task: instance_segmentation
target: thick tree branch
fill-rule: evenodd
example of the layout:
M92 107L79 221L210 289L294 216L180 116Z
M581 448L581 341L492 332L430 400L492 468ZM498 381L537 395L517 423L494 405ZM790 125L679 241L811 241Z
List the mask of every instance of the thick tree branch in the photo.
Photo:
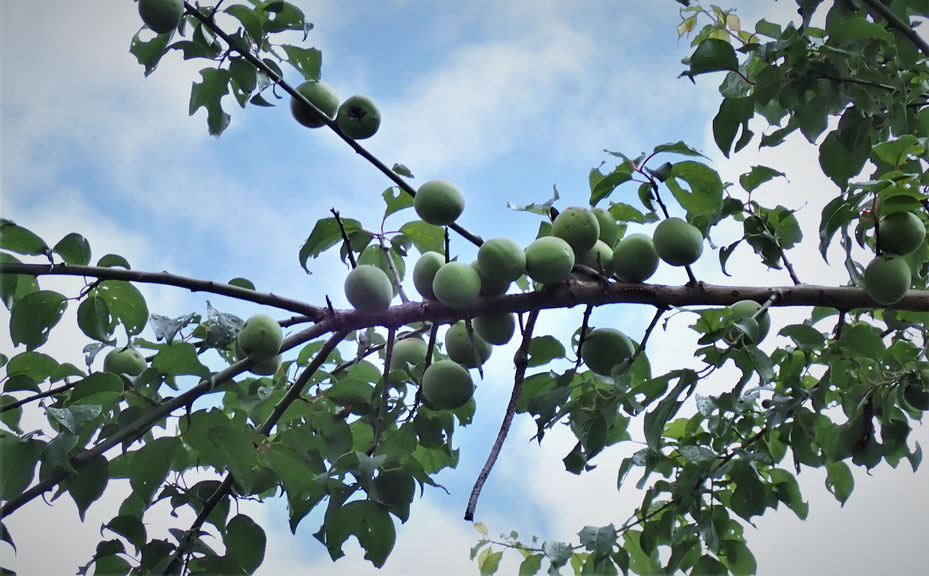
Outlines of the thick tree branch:
M528 365L528 351L535 323L539 314L539 310L531 310L528 316L521 344L516 354L514 361L516 368L512 393L505 414L502 424L487 460L476 480L470 496L464 518L468 521L472 521L478 500L483 487L498 457L509 431L513 419Z
M187 289L193 292L208 292L295 312L308 317L316 322L327 314L327 310L304 302L267 293L259 292L228 284L176 275L165 272L152 272L103 267L56 264L35 264L1 263L0 268L0 275L15 274L33 276L75 276L95 278L101 280L116 280L174 286Z
M343 133L338 127L335 121L324 114L312 103L259 58L241 47L237 41L216 25L212 17L203 14L188 2L184 1L184 5L187 13L195 17L214 33L225 41L232 49L265 74L276 84L292 97L317 111L324 122L357 153L379 170L405 192L414 197L416 193L412 186L357 142ZM479 246L483 243L483 239L455 223L448 226L474 245Z
M897 16L889 7L879 0L864 0L864 3L874 12L878 14L886 20L891 27L895 28L915 44L923 54L929 57L929 44L906 22Z

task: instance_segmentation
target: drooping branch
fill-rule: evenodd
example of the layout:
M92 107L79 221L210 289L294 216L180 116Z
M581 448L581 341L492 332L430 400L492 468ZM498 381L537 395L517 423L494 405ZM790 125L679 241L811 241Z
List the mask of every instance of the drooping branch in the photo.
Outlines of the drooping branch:
M509 431L513 419L528 365L528 352L535 323L539 314L539 309L533 309L528 315L522 341L514 359L516 368L512 393L498 434L483 468L477 477L470 496L464 517L468 521L472 521L478 500L483 487L498 457Z
M864 0L864 3L874 12L875 12L885 19L891 27L895 28L915 44L923 54L929 57L929 44L906 22L897 16L889 7L879 0Z
M319 369L339 343L349 334L343 331L333 334L326 342L311 362L303 371L300 376L290 387L285 395L275 406L271 413L265 421L256 431L259 435L268 436L288 407L300 396L312 377ZM214 509L230 492L234 483L234 478L230 471L207 501L191 526L186 532L174 556L176 560L185 554L185 550L196 539L196 535Z
M302 94L286 82L282 77L259 58L241 46L238 41L217 26L212 16L203 15L196 7L185 1L184 5L187 13L195 17L212 32L224 40L232 50L236 52L265 74L288 94L317 112L322 121L350 146L353 150L386 176L405 192L411 196L415 197L416 192L410 184L357 142L343 133L338 127L335 121L322 112ZM470 232L455 222L448 226L474 245L479 246L483 243L483 239L479 236Z
M2 263L0 267L0 275L14 274L32 276L76 276L94 278L100 280L116 280L173 286L187 289L193 292L207 292L252 302L298 313L316 321L322 319L327 313L325 308L317 307L301 301L218 282L198 279L162 272L152 272L103 267L59 264L36 264Z

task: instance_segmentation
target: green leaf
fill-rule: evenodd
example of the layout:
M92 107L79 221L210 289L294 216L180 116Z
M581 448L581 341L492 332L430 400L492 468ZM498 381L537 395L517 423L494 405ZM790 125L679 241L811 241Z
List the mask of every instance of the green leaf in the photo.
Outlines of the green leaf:
M396 538L396 531L390 515L384 507L372 501L353 501L338 508L327 517L325 524L326 544L332 559L336 560L344 555L342 546L349 536L354 535L365 550L365 558L378 568L382 567L394 546Z
M573 553L573 548L569 543L555 541L553 542L547 542L543 543L542 548L544 554L550 561L553 567L559 567L565 565L570 559Z
M128 282L117 280L105 280L99 284L94 293L104 299L108 312L124 326L127 336L131 336L141 333L148 321L149 314L146 302L140 291Z
M333 217L318 220L309 236L300 250L299 257L301 266L305 271L310 272L306 264L309 259L318 257L321 253L343 241L337 219ZM360 222L352 219L342 218L341 221L347 236L362 229Z
M713 38L709 38L701 41L689 60L689 74L696 75L718 71L730 71L738 69L738 60L734 48L726 41Z
M242 569L248 574L254 573L264 560L267 539L264 530L249 517L243 514L238 514L227 523L224 541L228 556L234 559Z
M842 142L838 131L831 131L820 145L819 163L825 174L838 186L844 190L848 185L848 180L860 174L868 155L868 145L863 145L850 150Z
M718 211L722 205L723 197L723 185L717 172L704 164L692 161L683 161L673 165L670 176L666 183L680 204L688 213L693 215L708 214ZM689 185L689 191L681 187L677 180L682 180Z
M255 284L251 281L245 278L237 277L230 280L227 284L234 286L251 290L256 290Z
M706 157L706 155L688 145L682 141L671 143L666 143L655 147L652 153L656 154L665 152L678 154L686 156L693 156Z
M741 128L744 133L749 133L748 122L754 115L754 96L737 98L724 98L717 114L713 120L713 132L715 141L721 152L728 158L733 143ZM739 147L734 151L738 152Z
M127 260L122 256L115 254L106 254L98 260L97 266L102 267L121 267L129 270L131 268Z
M631 166L621 164L609 174L598 180L596 184L591 188L590 205L594 206L601 200L608 197L618 186L632 179L633 172Z
M445 228L433 225L420 220L416 220L404 224L399 230L407 236L408 236L420 253L424 253L428 251L432 251L440 253L444 253Z
M133 454L130 467L129 483L138 498L148 504L152 498L167 476L180 442L176 437L161 437L147 443Z
M503 551L494 552L491 548L487 547L481 552L478 558L478 565L481 576L489 576L495 574L499 568L499 564L503 554Z
M47 341L50 330L59 322L67 306L66 298L57 292L41 290L27 295L14 304L10 317L10 333L13 345L25 344L30 351L42 345Z
M404 177L409 178L414 178L414 176L410 169L404 165L400 163L396 163L392 166L391 170L397 174Z
M12 309L13 305L23 297L38 290L38 283L35 277L26 275L0 274L0 297L8 310ZM4 263L20 263L20 261L11 255L6 253L0 252L0 269Z
M228 126L230 122L230 115L224 112L221 103L222 97L229 93L229 84L231 76L228 70L209 67L200 70L201 82L192 84L189 108L189 115L194 115L200 107L207 108L207 122L210 135L219 136Z
M528 366L531 367L541 366L549 363L553 360L565 357L565 348L558 339L552 336L543 336L539 337L535 337L530 341Z
M751 192L756 189L762 184L776 177L786 177L784 173L775 170L766 166L758 165L752 167L750 171L739 176L739 182L746 192Z
M29 230L19 226L8 220L0 219L0 249L6 250L16 253L26 255L44 255L48 253L49 249L45 242L40 237Z
M226 7L223 11L239 20L247 34L250 36L253 41L259 41L264 35L259 18L252 9L243 5L236 4L231 6Z
M89 338L103 342L109 342L116 325L116 320L110 315L105 299L92 291L78 306L77 317L78 325L84 333Z
M396 187L390 187L383 192L382 196L387 206L384 215L385 219L392 214L414 206L414 198L404 191Z
M925 154L926 150L916 137L910 134L907 134L897 139L880 143L872 148L873 153L881 160L893 167L896 168L908 161L911 156L920 156Z
M89 265L91 258L91 251L89 243L86 238L76 233L70 233L61 239L53 248L53 252L59 254L66 263L72 265Z
M519 568L518 576L535 576L541 568L542 561L545 556L542 554L531 554L522 561Z
M195 375L201 378L209 378L210 370L199 361L196 348L193 344L186 342L176 342L161 349L152 360L151 367L162 373L173 375Z
M616 544L618 534L612 523L606 526L600 527L588 526L582 529L578 534L580 542L590 553L600 557L605 557L612 553L613 549Z
M321 76L321 63L322 57L320 51L314 48L305 48L284 44L280 47L285 51L288 63L301 73L304 79L308 81L319 81Z
M144 66L144 75L147 77L155 70L160 60L164 54L173 34L159 34L147 42L141 40L141 31L133 36L130 46L130 53L136 56L138 63Z
M697 381L696 374L689 370L679 371L677 385L662 399L654 409L646 414L644 419L646 443L651 450L657 452L661 445L661 438L666 424L677 412L683 403L678 399L687 387L692 387Z
M0 500L7 501L23 493L30 485L34 476L39 457L44 445L36 440L20 440L14 437L6 435L0 435L0 459L4 463L0 468Z
M786 325L778 334L791 338L801 350L810 351L820 349L825 345L825 337L821 332L810 326L802 324Z
M786 504L801 520L805 520L809 511L809 505L803 501L798 482L795 476L789 472L785 470L775 468L770 470L768 474L776 495L778 499Z
M146 528L142 521L141 517L132 515L117 515L104 527L125 538L138 550L147 542Z
M79 470L77 474L69 476L62 484L69 491L77 507L81 521L84 521L86 511L92 503L101 497L109 481L109 464L105 456L99 455L87 461Z
M709 555L704 555L697 561L692 570L692 574L698 574L701 576L729 576L729 570L717 559Z
M29 351L17 355L10 358L7 367L7 377L11 377L19 375L27 377L36 383L40 383L50 377L51 375L59 365L55 359L45 354L33 351Z
M827 475L826 480L826 487L842 505L848 500L854 488L854 478L847 464L843 461L825 463Z

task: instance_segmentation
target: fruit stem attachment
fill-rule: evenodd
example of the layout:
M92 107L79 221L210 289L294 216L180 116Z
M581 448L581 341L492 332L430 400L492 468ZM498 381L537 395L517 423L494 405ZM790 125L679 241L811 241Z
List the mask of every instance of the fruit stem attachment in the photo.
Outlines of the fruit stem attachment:
M535 324L539 314L539 309L534 309L529 312L523 334L523 338L514 360L516 368L512 393L498 434L483 468L477 477L468 502L464 517L465 521L473 521L475 509L483 487L499 455L511 425L516 410L516 406L528 366L528 352Z

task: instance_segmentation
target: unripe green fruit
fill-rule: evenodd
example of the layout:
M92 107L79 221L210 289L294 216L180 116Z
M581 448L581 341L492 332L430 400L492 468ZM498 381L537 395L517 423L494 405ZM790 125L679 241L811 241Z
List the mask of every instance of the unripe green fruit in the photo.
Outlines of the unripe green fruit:
M393 285L385 272L374 265L362 264L353 269L346 278L344 288L347 299L355 309L365 313L372 314L380 313L387 310L393 297Z
M595 373L606 376L610 376L614 367L631 358L634 354L634 346L630 339L620 331L609 328L594 329L586 335L581 350L581 357L584 363Z
M508 238L501 237L487 240L481 246L478 251L478 260L480 271L484 277L496 279L509 283L517 279L525 273L526 263L525 253L520 245Z
M410 337L395 341L392 351L390 366L391 370L397 369L410 370L411 367L425 361L428 347L426 342L417 337Z
M911 271L903 256L886 255L875 257L867 267L864 274L865 287L869 295L880 304L888 305L899 301L906 293L910 286L911 280Z
M277 373L282 364L282 356L279 354L268 359L256 363L249 371L255 375L266 376L271 376ZM234 346L235 357L240 360L244 359L248 356L242 349L237 339Z
M554 284L562 281L569 275L575 264L575 252L566 241L558 237L552 236L535 239L525 250L526 260L526 271L528 276L537 282L543 284Z
M330 119L334 118L339 107L339 96L330 84L320 81L307 81L297 86L296 90L305 97ZM318 128L325 125L324 119L314 110L302 102L292 97L290 105L293 117L301 124L310 128Z
M612 249L615 245L618 237L618 226L616 220L610 212L603 208L594 208L591 211L598 220L599 228L599 239Z
M279 324L272 318L264 314L256 314L247 320L240 330L237 337L237 343L243 353L251 359L260 362L267 361L279 353L283 339L283 333Z
M427 223L439 226L445 226L454 222L464 210L465 204L464 198L455 185L445 180L431 180L420 186L414 199L414 209L421 219Z
M464 307L475 301L480 294L481 284L480 277L470 265L455 261L444 264L435 274L432 287L434 294L439 301L449 306L457 308Z
M422 380L422 393L427 402L434 408L438 410L454 410L466 404L473 396L474 386L470 375L467 369L451 360L441 360L431 364L425 371Z
M510 341L515 331L516 323L516 319L515 314L509 313L502 313L475 317L472 324L475 333L489 343L495 345L504 345Z
M653 234L653 242L656 252L662 260L674 266L684 266L692 264L698 260L703 250L703 237L698 228L679 218L673 217L664 220L657 226Z
M120 374L125 374L129 376L137 376L141 374L147 366L145 359L138 351L133 348L129 347L124 349L115 349L111 351L105 356L103 365L104 371Z
M372 100L364 96L358 95L349 98L339 106L336 116L337 125L342 132L349 137L356 140L369 138L376 133L380 125L381 119L380 112Z
M612 272L612 263L613 251L606 243L598 239L594 246L585 252L577 258L578 262L595 270L604 272L608 277Z
M413 280L415 288L423 298L428 299L435 300L436 298L432 288L433 281L436 273L445 263L444 255L436 252L428 251L419 258L414 266L413 273Z
M611 264L613 272L623 281L640 283L650 278L657 270L659 259L651 238L644 234L630 234L620 241L614 248Z
M735 303L729 307L731 316L735 322L739 322L751 319L761 306L758 302L751 300L743 300ZM766 311L754 319L757 324L757 331L753 334L749 334L750 340L753 344L758 344L765 338L770 329L770 317L766 309Z
M139 0L138 8L140 16L148 28L159 34L164 34L178 28L184 12L183 0Z
M588 209L581 207L570 207L559 213L553 222L552 229L552 235L563 239L572 247L576 254L582 254L594 246L600 235L600 226L597 217Z
M492 346L475 333L473 339L474 348L477 352L479 364L475 362L474 354L472 350L471 341L468 336L466 325L463 321L459 321L449 327L445 335L446 352L450 359L468 368L474 368L485 363L489 358L492 352Z
M480 297L496 296L504 294L508 291L511 281L506 281L499 277L491 278L487 277L481 272L479 264L477 260L471 262L470 266L476 271L480 279L481 284Z
M892 254L905 255L915 251L924 243L926 236L926 228L922 220L915 214L911 212L896 212L880 219L878 232L881 250Z

